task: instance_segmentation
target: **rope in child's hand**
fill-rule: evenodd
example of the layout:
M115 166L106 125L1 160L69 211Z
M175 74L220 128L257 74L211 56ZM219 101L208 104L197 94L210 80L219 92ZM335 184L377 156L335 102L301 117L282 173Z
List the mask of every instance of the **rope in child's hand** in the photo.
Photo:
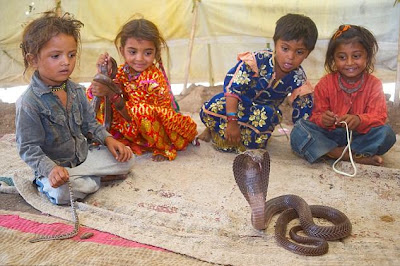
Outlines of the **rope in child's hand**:
M357 171L352 155L351 147L352 135L352 130L349 131L349 129L347 124L345 121L341 121L340 123L344 123L346 128L346 130L347 144L340 157L333 163L332 167L335 172L346 176L353 177L356 175ZM349 157L349 159L354 170L354 173L352 174L347 173L336 169L335 167L336 165L342 158L345 154L348 149Z

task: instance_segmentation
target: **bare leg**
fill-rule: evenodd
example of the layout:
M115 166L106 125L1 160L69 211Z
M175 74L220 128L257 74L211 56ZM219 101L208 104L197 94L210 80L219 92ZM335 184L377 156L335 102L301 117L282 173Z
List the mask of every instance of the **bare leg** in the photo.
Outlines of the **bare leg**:
M353 156L355 162L362 164L370 165L381 166L383 165L383 159L382 157L377 155L374 155L369 157L365 157L355 158ZM337 147L335 148L326 154L329 157L335 159L339 158L343 152L343 150L346 148L344 147ZM342 158L343 160L347 161L351 160L350 159L348 152L349 151L347 151Z
M152 158L153 161L159 162L167 160L169 158L162 156L164 155L156 154L158 155L153 155Z
M209 128L206 128L197 138L200 140L207 142L209 142L211 139L211 133Z

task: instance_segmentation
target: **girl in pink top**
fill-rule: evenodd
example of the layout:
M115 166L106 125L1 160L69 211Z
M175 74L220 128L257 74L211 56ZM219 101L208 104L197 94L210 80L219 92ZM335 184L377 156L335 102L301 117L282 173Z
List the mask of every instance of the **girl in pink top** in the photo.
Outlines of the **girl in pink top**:
M291 133L291 145L293 150L311 163L316 161L324 155L336 159L340 157L347 144L345 121L349 130L353 131L353 138L351 144L351 148L354 154L355 162L379 166L383 164L382 155L392 147L396 141L396 137L391 127L385 123L387 118L387 107L381 81L371 74L374 68L373 64L378 47L376 39L371 32L361 26L351 25L341 25L331 38L327 49L325 65L328 74L323 77L315 87L314 105L311 117L307 120L299 120L295 125ZM343 160L349 160L348 152L344 155Z

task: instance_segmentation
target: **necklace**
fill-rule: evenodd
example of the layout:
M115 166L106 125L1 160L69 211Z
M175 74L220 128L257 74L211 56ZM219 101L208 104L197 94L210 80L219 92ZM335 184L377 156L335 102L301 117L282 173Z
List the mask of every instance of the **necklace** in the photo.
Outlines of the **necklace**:
M123 69L122 67L124 73L128 76L128 80L130 83L133 79L134 80L138 78L138 76L142 73L134 71L127 63L123 66ZM132 69L134 73L132 75Z
M353 88L349 88L347 87L343 84L341 75L339 72L338 79L339 87L344 91L349 94L357 91L361 88L364 83L364 74L362 75L361 80L357 86Z
M48 86L51 91L52 92L56 92L62 90L66 91L66 82L63 82L61 85L57 86Z

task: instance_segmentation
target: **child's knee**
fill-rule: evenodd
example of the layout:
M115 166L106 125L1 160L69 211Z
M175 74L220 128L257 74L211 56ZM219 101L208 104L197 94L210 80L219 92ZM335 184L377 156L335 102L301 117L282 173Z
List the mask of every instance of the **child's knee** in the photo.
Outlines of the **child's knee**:
M309 133L304 126L304 120L298 120L294 126L291 132L290 137L290 144L293 150L300 155L302 155L304 149L311 140L311 137Z

